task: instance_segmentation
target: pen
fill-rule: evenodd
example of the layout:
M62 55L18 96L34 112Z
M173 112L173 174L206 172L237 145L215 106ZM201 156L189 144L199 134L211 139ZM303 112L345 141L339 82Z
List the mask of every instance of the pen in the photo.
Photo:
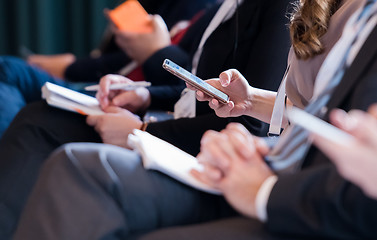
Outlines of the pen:
M139 87L146 87L151 86L151 82L141 81L139 82L121 83L119 83L111 84L109 88L111 89L109 90L133 90ZM93 85L85 87L85 90L90 91L97 91L101 88L100 87L99 85Z

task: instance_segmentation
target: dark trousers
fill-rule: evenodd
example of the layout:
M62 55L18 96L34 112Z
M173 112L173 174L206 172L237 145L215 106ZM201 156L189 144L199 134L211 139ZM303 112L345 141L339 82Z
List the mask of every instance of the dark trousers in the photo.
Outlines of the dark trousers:
M15 235L15 239L117 239L238 239L267 239L268 235L264 232L261 224L238 216L235 212L226 202L223 197L204 193L193 189L158 172L144 170L139 156L131 151L110 145L85 143L78 143L65 145L54 153L47 161L42 171L20 221L18 229ZM143 235L144 234L162 228L162 230ZM189 224L197 224L192 226L182 227ZM224 219L235 215L236 218Z
M18 220L24 206L32 188L38 176L40 168L52 151L65 143L72 142L101 142L101 139L95 131L85 123L85 117L78 114L73 113L50 107L43 101L39 101L28 105L20 111L4 134L0 141L0 239L10 239L17 225Z

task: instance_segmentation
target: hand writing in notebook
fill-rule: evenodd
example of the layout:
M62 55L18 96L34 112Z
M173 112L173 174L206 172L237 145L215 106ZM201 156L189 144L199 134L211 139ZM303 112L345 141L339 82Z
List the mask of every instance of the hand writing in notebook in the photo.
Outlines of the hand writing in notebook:
M99 85L100 85L100 88L96 95L101 107L104 109L110 106L115 106L123 108L135 113L143 111L149 107L151 101L149 92L146 88L142 87L137 88L133 90L111 90L110 87L112 84L129 83L133 81L123 76L110 74L101 78Z
M197 158L204 166L204 170L201 172L193 169L192 173L197 179L211 186L220 190L231 205L239 211L248 216L256 217L255 198L260 187L264 180L273 175L273 173L264 161L263 156L267 154L268 148L262 139L252 136L241 124L231 123L222 132L209 131L204 134L201 143L201 151Z

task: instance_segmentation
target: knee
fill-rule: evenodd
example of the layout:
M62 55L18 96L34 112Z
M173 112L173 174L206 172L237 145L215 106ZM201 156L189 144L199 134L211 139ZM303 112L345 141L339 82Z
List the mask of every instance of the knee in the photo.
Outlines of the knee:
M18 72L21 68L25 68L28 67L28 63L23 60L19 58L10 56L2 56L4 57L0 57L0 80L1 82L5 82L12 85L17 83L16 82L12 80L16 75L17 77Z
M69 172L73 169L93 175L100 176L103 171L108 173L113 171L115 167L121 165L125 168L132 169L136 166L140 165L140 156L133 152L116 146L96 143L68 143L54 151L46 162L47 168L61 168L59 169L69 168Z

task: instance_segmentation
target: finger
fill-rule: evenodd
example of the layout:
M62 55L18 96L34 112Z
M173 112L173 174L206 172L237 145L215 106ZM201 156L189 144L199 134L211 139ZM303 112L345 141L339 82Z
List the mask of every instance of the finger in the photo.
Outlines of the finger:
M99 85L100 85L100 88L98 92L100 98L107 98L109 94L110 90L110 86L113 81L114 75L112 75L108 74L101 78Z
M377 119L377 104L374 104L370 106L368 110L368 113L376 119Z
M336 110L331 111L330 116L330 120L333 125L339 128L348 132L352 131L356 126L356 124L355 119L351 117L343 110L339 109L334 109Z
M201 141L201 145L200 160L204 161L220 168L224 171L227 171L231 162L233 157L234 158L238 156L229 142L229 138L225 134L214 131L207 131L203 136Z
M135 96L133 91L127 91L115 96L112 100L112 104L114 104L116 106L124 106L128 104L133 100Z
M215 183L208 178L206 174L197 170L193 169L190 172L190 173L194 178L200 182L213 188L218 189Z
M218 100L213 98L209 103L209 106L213 109L218 109L220 106L220 104Z
M203 170L202 172L206 175L207 179L211 181L213 183L215 183L221 180L223 176L223 174L221 170L220 169L213 166L209 164L205 164L204 162L203 166Z
M229 139L229 143L232 144L233 147L238 154L243 160L247 160L251 159L254 153L251 151L250 144L245 136L240 133L241 132L231 130L228 128L222 131L227 135Z
M246 138L247 138L252 135L250 133L242 124L238 123L229 123L226 127L226 129L228 129L232 131L238 132L244 136Z
M230 70L229 70L222 72L219 76L219 80L222 86L225 87L229 85L231 80L231 75Z
M232 101L231 101L227 104L219 104L219 103L216 99L213 103L212 100L209 104L210 108L214 110L215 111L217 116L222 117L226 117L230 115L232 110L233 110L234 106L234 102Z
M115 106L110 106L104 109L103 110L107 113L116 113L123 112L123 109Z
M262 156L266 156L269 153L270 149L266 142L263 138L253 136L255 145L257 150L261 155L262 153Z
M230 83L240 78L243 78L242 74L237 70L235 69L229 69L229 70L222 72L219 77L220 82L223 87L227 87Z
M88 117L87 115L86 122L89 126L95 126L97 123L99 116L100 115L89 115Z
M355 127L349 132L364 143L367 144L372 147L377 147L377 138L375 134L373 134L377 132L377 122L375 118L369 114L361 111L350 111L349 116L354 119L353 120L355 123Z
M160 15L157 14L152 16L152 22L155 32L158 29L167 29L166 23L165 23L163 19Z
M219 141L211 140L210 142L203 144L202 143L201 152L201 157L202 155L201 161L208 163L212 165L220 168L224 171L227 171L233 158L237 157L236 156L235 152L230 149L230 145L227 143L222 143L223 141Z
M196 97L198 101L210 101L213 99L210 96L199 90L196 90Z

